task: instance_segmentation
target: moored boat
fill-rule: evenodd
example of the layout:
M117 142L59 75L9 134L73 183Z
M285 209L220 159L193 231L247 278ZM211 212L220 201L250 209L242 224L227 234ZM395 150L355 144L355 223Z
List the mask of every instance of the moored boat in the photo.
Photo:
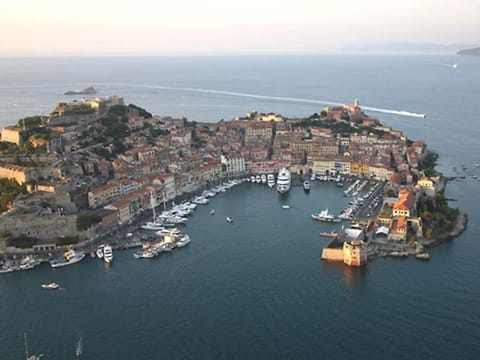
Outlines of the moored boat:
M430 255L426 252L416 253L416 258L420 260L428 260L430 259Z
M151 222L148 222L141 226L142 229L147 230L155 231L156 230L160 230L162 229L164 225L163 222L159 221L155 221Z
M109 245L105 245L103 249L103 257L105 262L107 263L111 263L113 260L113 250L111 246Z
M103 249L104 245L102 245L98 247L96 251L96 256L100 259L104 258L103 257Z
M51 260L50 263L51 267L56 268L74 264L80 261L85 257L85 253L82 251L78 251L78 252L72 249L64 253L63 258Z
M282 194L287 192L290 190L291 184L291 174L289 170L285 168L283 168L280 172L277 179L277 191Z
M181 238L181 239L176 242L176 246L179 247L183 247L187 245L191 242L191 239L189 235L187 234Z
M275 185L275 178L273 174L268 174L267 177L267 185L271 188L273 188Z
M310 184L308 180L305 180L303 183L303 189L305 192L309 192L310 190Z
M343 220L342 219L331 214L329 214L328 208L326 209L321 211L320 213L311 215L313 219L320 221L331 222L340 222Z

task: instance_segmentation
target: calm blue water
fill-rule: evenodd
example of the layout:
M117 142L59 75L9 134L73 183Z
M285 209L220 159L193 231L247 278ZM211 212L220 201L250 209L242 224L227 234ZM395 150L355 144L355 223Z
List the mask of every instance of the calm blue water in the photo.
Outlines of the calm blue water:
M68 268L54 269L45 266L30 272L0 276L0 359L15 359L23 357L23 332L28 331L30 350L45 353L45 359L73 359L76 341L82 335L85 359L146 359L161 358L184 359L359 359L476 359L480 353L480 283L478 194L480 182L469 178L449 184L446 196L457 200L454 204L469 213L469 228L462 236L432 250L430 262L388 259L371 262L366 269L353 269L321 262L319 256L325 240L318 234L336 227L310 221L310 214L327 206L333 211L340 209L346 200L334 185L316 183L308 196L295 187L284 200L263 186L245 184L217 197L208 206L198 209L186 227L193 240L189 247L150 261L133 260L130 252L115 253L115 263L109 268L91 259ZM480 175L478 137L480 59L451 57L358 57L309 57L129 58L60 58L0 59L0 125L12 124L21 116L50 112L55 102L67 99L63 91L94 85L102 96L118 94L156 114L186 116L191 120L214 121L229 119L252 109L279 112L288 116L303 116L320 111L322 106L197 92L159 89L154 86L208 89L349 103L356 97L366 106L426 113L427 120L375 113L384 123L403 130L409 138L426 140L430 147L440 153L439 169L447 175L453 175L452 167L464 163L472 174ZM57 292L40 291L41 282L59 281L65 289ZM227 224L224 216L233 216L235 223ZM292 205L290 210L281 209L283 202ZM458 62L457 70L447 65ZM217 215L208 214L213 206Z

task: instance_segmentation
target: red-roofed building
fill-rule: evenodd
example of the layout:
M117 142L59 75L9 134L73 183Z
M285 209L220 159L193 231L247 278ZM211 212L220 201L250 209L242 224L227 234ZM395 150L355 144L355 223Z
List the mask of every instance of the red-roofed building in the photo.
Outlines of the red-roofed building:
M392 215L395 217L399 217L401 216L408 217L412 216L415 211L415 198L414 194L409 191L405 189L399 190L399 200L394 204L393 209Z

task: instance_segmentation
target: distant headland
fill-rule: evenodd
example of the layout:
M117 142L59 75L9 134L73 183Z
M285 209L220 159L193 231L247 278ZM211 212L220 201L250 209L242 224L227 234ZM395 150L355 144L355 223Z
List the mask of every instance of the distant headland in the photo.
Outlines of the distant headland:
M89 95L96 94L97 92L97 90L92 86L90 86L81 90L69 90L64 93L64 95Z
M457 55L466 56L480 56L480 47L475 48L465 49L459 51L456 53Z

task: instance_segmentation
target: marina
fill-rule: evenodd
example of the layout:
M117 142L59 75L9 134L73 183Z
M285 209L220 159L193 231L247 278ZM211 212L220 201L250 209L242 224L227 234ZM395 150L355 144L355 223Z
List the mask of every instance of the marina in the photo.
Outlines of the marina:
M28 330L31 351L45 353L45 358L64 359L73 358L79 332L84 340L83 359L150 359L152 354L173 359L218 358L317 358L355 359L362 356L371 359L475 359L480 350L477 339L478 297L478 218L474 196L478 188L478 168L472 165L480 162L476 153L475 116L468 93L477 94L478 83L470 81L478 71L472 58L444 59L445 63L460 63L455 75L445 78L442 68L428 65L443 57L361 57L351 58L338 56L332 66L332 58L279 59L277 64L289 70L280 75L263 59L180 59L176 72L161 58L122 61L102 58L57 60L34 59L34 72L26 61L15 59L26 72L17 72L5 61L2 67L9 75L4 77L3 101L5 125L25 115L25 103L31 104L34 113L48 113L50 109L38 104L55 102L66 89L84 87L68 85L82 79L65 76L65 72L79 75L78 69L88 69L99 91L116 91L158 113L179 114L193 120L228 119L249 108L268 108L288 116L309 115L322 109L316 106L238 98L228 101L218 95L202 93L201 108L196 101L178 101L186 95L153 88L152 83L163 84L169 79L177 84L190 84L213 89L225 85L224 76L232 67L248 76L249 82L234 82L240 93L270 93L264 84L276 84L275 92L302 98L326 98L349 99L359 94L373 103L415 109L428 115L428 119L400 118L392 114L381 115L386 125L401 129L404 135L426 140L431 149L440 151L439 168L447 174L455 166L461 175L447 187L447 195L470 214L469 229L456 240L428 250L430 261L415 260L415 251L408 256L396 256L403 248L378 244L378 252L386 255L359 269L318 260L326 239L319 238L319 232L339 231L340 224L312 221L311 214L326 209L339 217L344 209L356 207L351 220L366 215L376 196L361 202L370 184L354 197L342 194L353 182L345 181L343 189L337 182L316 178L310 181L310 194L295 184L279 201L279 194L263 184L246 183L209 200L209 205L199 207L186 223L176 226L194 239L189 245L153 260L136 261L132 256L146 242L140 236L155 237L155 232L139 229L151 216L132 226L114 231L104 242L113 246L115 259L112 265L87 256L77 265L54 269L43 262L30 271L4 269L8 274L0 276L0 314L4 331L0 340L0 359L23 358L22 334ZM39 284L56 282L66 289L61 291L42 291ZM102 69L108 69L118 83L127 84L115 86ZM37 69L53 69L36 81ZM8 262L17 269L22 253L15 259L9 257ZM137 68L135 76L125 75L122 70ZM47 88L47 95L25 89ZM220 69L222 76L216 75L206 69ZM284 202L292 206L291 211L281 209ZM225 217L230 215L236 222L228 225ZM339 333L347 345L339 344ZM352 90L340 84L352 83ZM212 207L217 211L214 217L209 212ZM44 78L56 80L46 85ZM19 83L12 78L24 76Z
M129 329L116 330L120 333L137 333L144 337L151 332L172 330L165 324L176 320L194 322L197 329L204 329L210 325L201 325L206 320L201 316L192 316L188 309L194 305L187 295L192 290L197 294L195 302L230 307L225 284L231 284L247 309L261 318L271 318L267 313L257 311L258 303L272 304L273 299L263 287L253 291L243 290L241 284L251 281L250 276L262 274L277 291L285 287L276 280L278 272L285 280L290 272L281 270L285 263L293 262L299 271L317 275L310 278L295 280L295 284L303 289L312 289L335 294L350 290L355 282L355 288L364 288L367 283L363 272L342 272L319 259L322 244L318 240L319 232L331 233L339 231L333 223L311 221L311 215L323 204L333 213L340 213L352 198L343 196L343 191L333 182L312 181L310 194L306 194L300 186L294 187L287 193L288 205L282 196L266 187L246 182L212 199L209 205L215 207L215 216L210 215L212 207L199 205L185 225L163 230L162 236L140 228L127 228L121 235L123 240L133 243L139 234L144 234L150 239L161 243L163 235L170 233L179 241L186 232L194 240L182 246L178 241L175 249L165 246L158 255L142 247L149 242L141 239L135 245L140 247L134 250L114 251L115 261L113 266L104 266L104 262L87 257L80 264L55 273L55 280L67 289L60 292L41 291L45 295L64 298L65 304L54 310L50 298L39 299L39 305L51 314L51 318L34 324L32 332L41 333L40 328L47 326L54 337L55 349L49 348L48 357L63 353L72 354L74 349L65 345L77 330L81 329L85 347L81 358L95 358L90 349L111 348L111 358L144 353L143 344L129 344L128 348L113 341L104 327L121 329L120 321L108 316L100 323L94 320L102 313L110 314L111 307L132 307L136 310L131 319ZM327 305L322 298L306 296L297 306L311 315L328 321L330 315L310 309ZM374 261L367 267L383 278L378 280L377 294L383 292L385 286L395 293L395 287L385 284L387 277L391 280L392 273L381 275L389 266L383 261ZM38 284L50 280L49 273L55 270L41 264L35 271L29 273L38 290ZM153 351L162 350L172 354L178 351L179 341L170 339L151 346ZM82 299L85 295L85 289L92 289L96 305L94 309L82 307ZM239 326L246 329L251 318L242 311L247 320L235 319L226 323L229 329ZM249 226L234 232L225 220L227 216ZM61 317L70 318L73 323L60 332L53 329ZM399 256L422 278L416 265L426 263ZM284 290L281 306L286 306L297 297ZM153 297L162 298L162 308L152 307ZM349 317L349 302L340 301L339 305ZM220 314L208 313L214 323L222 323ZM7 283L25 274L19 273L3 277ZM196 348L208 357L209 351L192 343L188 349ZM111 239L108 243L115 250L123 247ZM268 227L268 236L264 236L267 223L278 223L276 227ZM292 241L302 234L302 247ZM183 334L194 335L188 328L180 327ZM90 283L91 277L102 285L98 288ZM284 211L283 205L293 207L295 211ZM79 309L74 315L68 309L73 306ZM241 269L245 273L238 278L237 269ZM217 262L213 271L207 264ZM151 322L152 315L161 321ZM373 316L378 322L382 314ZM256 207L248 206L255 199ZM374 186L369 183L362 191ZM219 251L221 257L211 257ZM337 325L338 329L347 330L344 326ZM272 250L275 255L272 269ZM41 342L52 341L40 337ZM440 249L435 249L435 259ZM221 330L213 332L220 336ZM18 312L16 318L23 319ZM434 259L428 265L435 265ZM118 298L123 299L117 306ZM320 277L323 284L317 283ZM208 341L201 335L202 341Z

